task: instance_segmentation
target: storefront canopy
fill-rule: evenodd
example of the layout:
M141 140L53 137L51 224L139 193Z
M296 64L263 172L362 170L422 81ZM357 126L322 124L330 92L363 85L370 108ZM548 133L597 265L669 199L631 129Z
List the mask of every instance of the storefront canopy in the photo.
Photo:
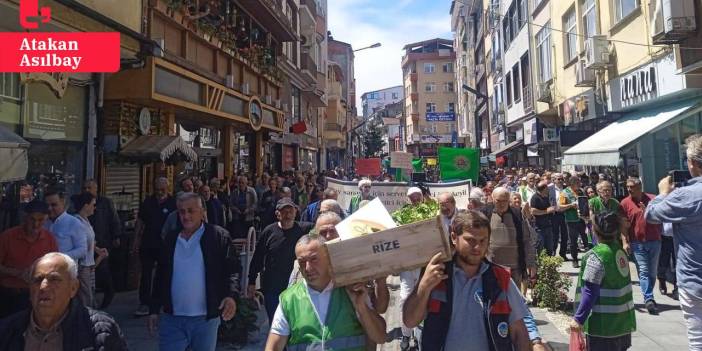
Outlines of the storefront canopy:
M687 116L695 108L696 102L690 100L676 103L657 109L646 109L633 112L616 121L564 152L563 164L568 165L599 166L619 166L620 152L633 144L646 134L657 131L670 125Z
M179 136L139 136L124 146L119 154L126 157L141 160L159 160L165 162L179 156L183 157L188 161L196 161L198 156L195 150L191 147Z
M517 140L508 144L502 148L490 154L490 156L491 156L495 157L505 153L513 149L522 145L523 145L523 140Z
M28 170L28 157L27 153L30 143L21 137L4 127L0 126L0 157L3 161L3 167L0 167L0 183L21 180L25 178Z

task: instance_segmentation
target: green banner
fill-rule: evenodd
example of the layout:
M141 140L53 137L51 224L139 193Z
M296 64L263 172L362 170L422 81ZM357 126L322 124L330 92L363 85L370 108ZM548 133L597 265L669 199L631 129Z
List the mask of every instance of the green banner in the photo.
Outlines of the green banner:
M471 179L475 185L477 183L479 174L480 164L479 150L471 148L453 148L439 147L438 153L441 181Z
M422 164L422 159L414 159L412 162L414 172L417 173L419 173L424 172L423 163Z

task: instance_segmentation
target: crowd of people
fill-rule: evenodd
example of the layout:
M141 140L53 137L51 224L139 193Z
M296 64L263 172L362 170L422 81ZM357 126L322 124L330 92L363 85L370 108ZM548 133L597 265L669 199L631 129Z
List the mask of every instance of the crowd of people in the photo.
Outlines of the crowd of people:
M538 278L537 254L559 255L579 270L571 330L585 333L589 350L627 350L636 327L629 259L635 262L645 307L651 315L659 313L653 292L658 281L660 292L679 299L687 327L690 350L702 350L702 246L696 229L702 221L702 135L688 139L688 167L693 178L685 184L673 185L669 176L659 182L658 196L644 192L639 178L626 179L627 196L616 200L610 180L604 175L512 169L485 172L483 186L471 188L467 208L458 208L453 193L443 193L434 198L420 186L407 189L405 209L431 202L438 204L439 216L455 255L445 263L439 253L422 269L400 273L401 350L464 350L468 344L477 350L547 350L528 305L527 290ZM341 170L318 173L287 173L203 181L188 177L180 180L173 191L166 177L154 180L153 193L140 204L131 250L142 262L137 315L146 316L148 331L158 336L160 350L215 350L220 324L236 316L238 298L262 298L270 328L265 350L370 349L386 342L386 320L390 298L387 277L343 287L334 286L330 259L324 244L339 237L335 225L373 199L372 181L358 179L358 193L345 209L339 204L337 191L325 186L326 177L348 178ZM60 191L47 190L41 199L31 199L22 204L21 224L0 234L0 345L0 350L81 350L85 349L122 350L127 348L120 326L104 311L115 294L108 281L110 251L124 240L118 216L109 198L99 196L96 181L87 180L81 193L69 197ZM232 240L245 237L252 226L260 232L247 275L248 285L241 291L242 265ZM96 284L105 292L99 304L96 295Z

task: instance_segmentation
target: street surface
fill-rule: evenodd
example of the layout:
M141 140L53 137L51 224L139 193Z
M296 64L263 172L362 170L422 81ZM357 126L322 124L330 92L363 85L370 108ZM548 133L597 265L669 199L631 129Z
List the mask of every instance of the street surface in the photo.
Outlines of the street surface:
M687 350L687 339L685 326L678 302L667 296L661 296L656 285L655 296L660 312L658 316L649 315L645 310L638 283L635 266L631 264L634 298L637 311L636 315L637 331L633 335L631 350L650 351L680 351ZM128 342L130 350L153 351L158 349L157 338L150 337L145 326L145 318L134 318L132 314L138 304L138 293L132 292L119 294L108 310L118 321ZM567 329L569 318L560 313L550 312L541 308L531 307L543 338L557 351L567 351L569 336ZM387 322L389 342L378 348L384 351L398 351L399 347L401 315L398 304L399 294L399 277L390 277L389 284L391 291L391 299L388 311L384 316ZM259 318L260 331L251 335L249 344L240 350L248 351L263 350L267 333L268 325L264 311L260 311ZM572 267L570 262L565 262L560 269L569 275L574 281L577 277L577 270ZM218 345L218 350L237 350L233 345ZM575 282L569 294L570 297L574 296Z

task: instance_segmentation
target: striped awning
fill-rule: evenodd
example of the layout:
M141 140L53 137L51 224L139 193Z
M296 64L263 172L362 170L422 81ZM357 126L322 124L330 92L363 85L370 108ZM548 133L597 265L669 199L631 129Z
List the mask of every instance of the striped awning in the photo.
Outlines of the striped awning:
M140 160L159 160L165 162L174 158L181 157L188 161L193 162L198 159L197 152L191 147L179 136L140 136L134 139L122 147L120 154L125 157Z

